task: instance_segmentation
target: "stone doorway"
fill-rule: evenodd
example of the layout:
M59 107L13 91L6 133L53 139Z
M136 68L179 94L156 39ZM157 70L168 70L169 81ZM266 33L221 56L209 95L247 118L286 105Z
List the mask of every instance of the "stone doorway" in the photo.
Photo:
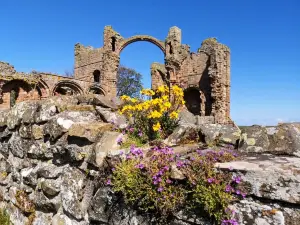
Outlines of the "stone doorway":
M196 88L189 88L184 91L184 99L186 103L185 102L186 107L188 110L189 111L195 115L200 115L201 113L201 102L200 93L198 89Z

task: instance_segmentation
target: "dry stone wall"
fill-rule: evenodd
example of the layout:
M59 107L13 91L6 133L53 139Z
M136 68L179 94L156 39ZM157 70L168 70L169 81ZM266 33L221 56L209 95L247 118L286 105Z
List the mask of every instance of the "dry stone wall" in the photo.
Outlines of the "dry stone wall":
M16 104L12 109L0 112L0 208L5 208L9 214L12 221L15 225L31 224L38 225L76 225L99 224L142 225L159 224L154 216L141 214L125 205L112 190L109 186L104 185L106 180L104 168L121 150L116 141L121 137L127 139L123 134L113 131L111 122L121 128L126 127L128 122L115 112L120 102L100 95L82 95L80 96L58 96L38 101L27 101ZM300 171L299 138L300 128L298 123L284 124L274 127L266 127L256 126L239 128L228 125L210 124L200 123L198 117L187 111L183 111L180 116L179 126L164 143L173 146L175 152L183 156L199 148L199 144L224 148L235 147L242 156L236 161L216 164L216 169L229 171L234 176L241 176L243 181L240 185L248 191L245 199L234 203L230 206L236 212L235 217L240 224L253 225L297 225L300 218L300 202L299 177ZM182 211L178 211L170 218L169 225L213 224L206 218L195 215L187 215ZM189 137L189 133L199 133L199 143L195 145L187 145L181 144ZM201 149L204 153L212 149Z

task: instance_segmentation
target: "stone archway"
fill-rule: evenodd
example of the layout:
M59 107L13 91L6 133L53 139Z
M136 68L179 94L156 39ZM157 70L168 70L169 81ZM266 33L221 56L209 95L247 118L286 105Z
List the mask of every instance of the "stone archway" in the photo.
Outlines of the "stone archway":
M80 85L73 81L67 80L63 80L59 82L55 85L55 86L52 91L52 95L76 95L83 94L83 90L80 86Z
M145 35L136 35L129 38L123 40L120 44L120 46L118 50L118 54L120 55L121 51L127 46L132 43L141 41L145 41L151 43L155 45L159 48L160 48L164 55L166 54L165 43L151 36ZM112 50L114 47L115 46L112 46Z
M44 86L40 83L36 84L31 84L21 79L13 79L15 80L8 81L4 83L1 89L2 89L2 100L0 106L2 109L9 108L13 106L17 103L22 101L31 100L37 100L41 99Z
M98 85L93 85L88 89L88 93L98 94L101 95L105 95L105 93L103 89Z

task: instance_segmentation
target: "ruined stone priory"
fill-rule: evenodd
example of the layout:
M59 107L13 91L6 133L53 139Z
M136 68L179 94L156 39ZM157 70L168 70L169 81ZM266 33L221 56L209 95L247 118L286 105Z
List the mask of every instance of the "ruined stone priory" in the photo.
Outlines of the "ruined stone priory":
M74 77L66 77L53 74L33 71L29 74L21 72L17 72L12 65L4 62L0 62L0 110L6 109L11 107L16 103L26 100L44 99L50 96L61 95L77 95L91 93L103 95L110 97L116 96L117 90L117 72L120 62L120 54L124 48L130 44L139 41L145 41L150 42L155 45L163 52L165 59L165 64L152 63L151 68L152 89L156 89L159 85L178 85L183 88L185 92L186 108L200 119L204 123L228 124L232 122L230 118L230 51L228 47L220 43L214 38L209 38L203 41L200 48L195 52L191 52L189 46L181 43L181 30L175 26L170 28L165 40L159 40L154 37L147 35L138 35L127 38L118 33L110 26L105 26L103 47L99 48L86 47L81 44L77 43L74 48L75 65L74 66Z

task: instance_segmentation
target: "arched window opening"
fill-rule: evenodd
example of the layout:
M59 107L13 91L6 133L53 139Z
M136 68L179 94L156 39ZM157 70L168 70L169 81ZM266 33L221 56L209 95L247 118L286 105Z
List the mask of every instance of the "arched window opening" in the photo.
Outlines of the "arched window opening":
M99 83L100 83L100 71L99 70L95 70L93 73L94 78L94 82Z
M114 37L111 38L112 49L113 53L116 49L116 38Z
M171 42L169 42L168 45L169 54L173 54L173 48Z

